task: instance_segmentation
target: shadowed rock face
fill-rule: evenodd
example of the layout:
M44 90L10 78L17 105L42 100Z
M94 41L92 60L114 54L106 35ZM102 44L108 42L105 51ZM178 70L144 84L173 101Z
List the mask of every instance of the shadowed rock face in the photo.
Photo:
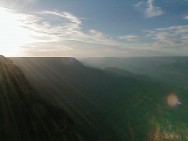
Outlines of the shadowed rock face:
M62 109L57 106L51 105L47 102L36 96L33 92L29 84L21 70L16 66L12 62L12 61L2 56L0 58L0 125L1 123L0 130L0 140L5 141L61 141L72 140L70 141L78 140L75 133L72 129L73 125L70 119Z

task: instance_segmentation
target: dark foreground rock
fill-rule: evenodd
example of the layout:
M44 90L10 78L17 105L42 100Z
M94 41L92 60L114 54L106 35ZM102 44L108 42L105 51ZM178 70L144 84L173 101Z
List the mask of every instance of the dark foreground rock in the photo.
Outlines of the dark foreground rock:
M52 105L47 102L36 95L30 86L23 73L19 68L12 63L12 61L2 56L0 58L0 125L1 123L0 130L0 140L3 141L67 141L71 141L78 140L76 134L73 130L73 123L64 111L56 105Z

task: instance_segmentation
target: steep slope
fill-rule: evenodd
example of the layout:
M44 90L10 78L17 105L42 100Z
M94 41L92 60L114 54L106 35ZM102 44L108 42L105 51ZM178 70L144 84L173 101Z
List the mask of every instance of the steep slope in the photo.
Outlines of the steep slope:
M50 104L36 95L30 86L23 73L18 67L14 65L12 61L2 56L0 58L0 124L1 122L0 131L0 140L5 141L41 141L43 140L47 141L78 140L73 130L73 126L72 122L65 112L60 108L54 105Z
M181 136L183 139L185 132L177 132L183 129L183 125L187 129L187 121L185 118L187 105L179 106L173 109L166 104L166 98L171 89L167 88L164 84L156 82L146 77L141 77L132 73L125 72L126 74L121 78L119 74L124 72L124 71L116 69L110 69L110 73L97 69L90 68L83 66L80 62L73 58L11 58L25 73L32 85L42 97L44 97L53 103L66 107L65 109L69 114L75 123L82 140L91 141L102 141L106 140L111 141L119 141L130 140L143 141L147 140L152 141L156 140L155 135L160 129L160 140L166 140L166 136L175 135ZM177 91L178 98L186 96L178 91ZM175 120L179 120L182 124L179 126ZM175 127L178 130L171 130L171 126ZM163 136L165 131L168 135ZM185 101L181 101L182 103L186 103L186 98ZM111 72L115 71L115 75Z
M89 68L83 66L80 62L73 58L11 58L25 73L27 77L30 81L32 85L38 93L52 103L56 103L62 106L69 114L73 120L77 123L77 127L81 134L84 136L85 140L95 141L96 140L114 140L117 138L116 133L110 126L106 118L104 118L104 113L101 112L102 109L105 109L105 107L109 107L108 104L103 102L106 98L106 94L101 94L107 90L106 81L112 78L107 75L101 71ZM96 95L97 92L100 95Z

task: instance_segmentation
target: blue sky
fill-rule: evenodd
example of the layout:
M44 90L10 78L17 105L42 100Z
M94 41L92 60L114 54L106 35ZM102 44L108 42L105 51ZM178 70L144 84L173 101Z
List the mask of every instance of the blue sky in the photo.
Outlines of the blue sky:
M2 29L13 27L11 31L6 34L5 38L3 33L0 34L1 39L0 43L5 45L4 50L4 54L10 56L63 56L86 57L119 56L123 57L132 56L188 56L188 0L0 0L0 17L5 23L0 25ZM14 21L9 20L6 15L13 17ZM5 41L13 43L12 44L4 42ZM9 37L11 33L11 39ZM21 33L18 38L19 33Z

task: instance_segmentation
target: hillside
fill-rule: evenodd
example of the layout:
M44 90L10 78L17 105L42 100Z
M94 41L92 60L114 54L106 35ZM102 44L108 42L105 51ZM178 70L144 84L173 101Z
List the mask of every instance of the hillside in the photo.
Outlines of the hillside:
M24 74L19 67L15 66L12 61L2 56L0 58L0 110L1 108L0 117L0 121L1 125L0 130L0 140L5 141L39 141L43 140L48 141L77 140L76 134L73 129L73 123L66 113L58 106L52 105L45 100L39 97L32 89Z
M102 141L106 140L111 141L117 140L118 141L130 140L143 141L147 140L151 141L164 140L176 140L186 139L187 130L188 128L186 114L187 114L186 109L188 108L186 96L186 91L182 91L173 87L167 87L164 83L160 83L142 75L137 75L120 69L110 68L110 72L105 70L105 71L84 66L79 61L74 58L11 58L24 72L29 81L38 93L48 101L52 103L55 103L65 108L65 110L73 120L81 138L85 141L96 141L94 140ZM171 92L176 93L182 104L177 106L176 108L172 108L167 105L166 100L167 97ZM121 77L121 72L126 74Z

